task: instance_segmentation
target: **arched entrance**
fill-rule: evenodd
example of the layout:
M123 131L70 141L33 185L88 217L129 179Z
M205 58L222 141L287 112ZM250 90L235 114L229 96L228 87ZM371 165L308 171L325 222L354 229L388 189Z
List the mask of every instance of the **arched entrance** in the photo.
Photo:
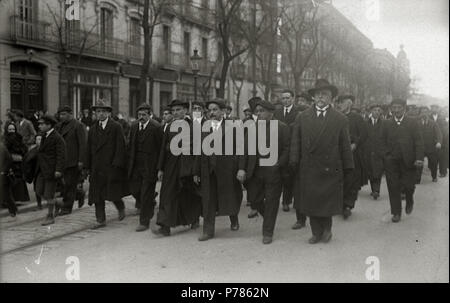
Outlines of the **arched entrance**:
M43 96L43 72L44 68L42 65L25 61L11 62L10 73L11 109L21 109L25 114L44 109Z

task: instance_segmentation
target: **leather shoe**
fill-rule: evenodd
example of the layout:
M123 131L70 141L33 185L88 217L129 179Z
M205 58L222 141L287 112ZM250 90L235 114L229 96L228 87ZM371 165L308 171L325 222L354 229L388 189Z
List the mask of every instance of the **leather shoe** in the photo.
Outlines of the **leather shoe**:
M140 225L136 228L136 232L141 232L146 230L149 229L149 226L144 225Z
M263 239L263 244L271 244L272 242L272 237L266 236L264 236Z
M297 221L292 227L293 230L297 230L302 228L306 226L307 225L303 222Z
M248 218L251 218L249 219L253 218L258 217L258 212L259 211L255 210L252 209L248 215Z
M45 220L45 221L40 224L43 226L45 226L50 225L55 223L54 217L52 215L48 215Z
M204 234L203 235L199 237L198 241L206 241L211 239L215 236L212 235Z
M91 228L93 229L97 229L101 228L106 227L106 222L98 222Z
M314 236L313 236L308 240L309 244L315 244L319 242L320 241L320 237Z
M322 242L327 243L331 240L332 236L332 235L331 231L324 231L322 236L321 238Z
M394 215L392 218L392 222L397 223L400 221L401 217L400 215Z
M343 211L343 218L346 219L351 216L351 209L347 207L345 207Z
M407 204L405 208L405 213L409 215L410 214L412 213L413 209L413 204Z
M85 203L84 199L81 200L81 198L78 202L78 208L82 208L83 207Z
M63 216L71 214L71 211L70 210L62 209L58 214L58 216Z
M239 223L235 223L237 224L231 224L230 228L232 231L236 231L239 230Z
M439 176L440 178L444 178L448 175L444 174L440 174Z
M170 236L170 228L162 227L161 226L158 230L154 231L151 231L155 234L160 236L164 236L165 237Z
M121 209L120 211L119 209L119 213L118 217L119 221L122 221L125 217L125 209Z
M288 204L283 204L282 209L283 211L288 212L290 211L290 208Z

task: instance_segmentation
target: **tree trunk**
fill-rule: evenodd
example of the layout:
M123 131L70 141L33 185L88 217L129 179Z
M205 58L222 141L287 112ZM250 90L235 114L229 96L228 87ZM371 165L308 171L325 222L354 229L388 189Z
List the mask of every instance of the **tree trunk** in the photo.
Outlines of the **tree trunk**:
M141 69L141 75L139 84L140 98L140 103L147 102L147 81L149 73L150 57L150 41L151 37L150 37L149 14L149 10L150 0L145 0L144 3L143 21L144 41L144 56L143 63Z
M228 72L231 61L227 58L224 58L221 72L220 83L219 90L217 94L217 97L220 98L224 98L225 94L225 88L227 77Z

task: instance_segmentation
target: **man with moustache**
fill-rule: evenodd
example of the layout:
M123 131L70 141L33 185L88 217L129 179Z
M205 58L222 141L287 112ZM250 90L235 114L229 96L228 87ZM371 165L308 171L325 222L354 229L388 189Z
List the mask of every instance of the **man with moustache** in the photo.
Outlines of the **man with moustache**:
M384 121L382 118L382 109L380 104L373 104L369 106L370 116L366 123L367 125L368 135L364 150L365 165L371 188L371 195L375 201L380 195L381 180L384 170L382 143L382 134Z
M297 170L297 177L295 182L294 203L295 208L309 217L313 236L309 240L310 245L322 241L326 243L332 239L332 216L342 214L343 204L343 187L344 175L350 173L354 166L349 135L348 119L342 114L330 106L339 90L324 79L318 79L314 87L307 92L316 100L313 106L299 115L294 126L291 142L290 157L290 165Z
M394 99L391 103L391 110L393 117L385 122L383 129L383 134L382 138L384 154L386 177L392 216L392 222L397 223L401 220L402 209L401 198L402 191L405 191L406 201L406 205L405 210L406 214L411 214L413 210L416 173L417 168L423 166L424 152L424 145L418 122L413 118L406 116L406 100L402 99Z
M207 155L202 151L201 155L196 157L194 168L194 181L197 185L201 185L203 212L203 233L198 241L205 241L211 239L215 236L215 220L216 216L229 216L231 224L230 229L236 232L239 228L238 214L242 200L242 190L241 185L245 180L245 155L236 155L236 140L235 133L233 133L233 155L225 155L225 120L224 115L226 107L224 99L215 99L205 103L209 112L209 116L211 120L211 129L207 132L202 132L202 143L206 136L210 135L214 132L222 138L222 149L221 154L215 154Z
M343 95L338 97L337 104L338 110L346 116L349 122L349 129L351 148L353 153L354 169L348 174L346 174L344 181L344 199L343 216L345 220L351 215L351 211L354 207L361 187L366 184L367 178L364 168L363 157L363 150L367 137L367 128L361 115L353 111L352 110L355 99L355 97L351 95Z
M275 118L289 126L290 131L291 131L297 115L299 111L297 107L294 104L294 95L293 91L289 90L284 90L281 95L281 100L283 104L283 108L279 110L276 110L274 114ZM289 206L292 202L293 196L293 182L294 178L288 166L282 168L282 193L283 191L282 203L283 211L287 212L290 210Z
M160 236L170 236L171 232L171 228L182 225L190 225L192 230L198 227L199 216L201 215L201 204L199 198L197 197L192 177L192 168L193 162L192 155L192 120L186 118L189 110L189 103L176 99L169 104L172 112L174 119L167 127L164 134L158 164L158 179L162 181L160 193L160 198L159 209L157 217L157 223L160 227L154 233ZM190 141L189 150L189 154L174 155L170 147L172 139L181 132L178 126L182 123L188 126L190 130L188 134L189 138L182 138Z
M89 129L88 136L86 163L86 168L89 175L89 205L95 204L95 213L97 222L93 227L93 229L101 228L106 226L105 200L112 201L117 209L119 221L125 219L125 206L122 198L128 194L128 182L126 178L126 144L122 126L111 118L112 107L100 100L92 107L96 114L97 120Z
M174 118L172 113L172 109L168 106L166 106L163 110L162 120L163 126L162 124L162 129L163 133L165 133L170 129L168 127L173 120Z
M290 130L288 126L282 122L274 118L274 105L264 100L253 98L252 108L255 108L255 112L258 116L258 121L265 121L265 128L261 129L257 127L256 134L257 142L259 139L258 131L265 130L266 139L265 146L272 146L271 140L278 140L278 156L276 163L270 166L261 165L261 160L270 156L264 156L260 154L257 147L257 155L247 155L246 177L247 199L252 202L252 208L255 208L263 217L263 226L262 230L263 236L263 244L271 244L272 240L279 206L279 202L282 188L282 169L288 165L290 142ZM270 138L270 125L276 122L277 128L276 138ZM247 137L247 144L252 139Z
M154 214L154 208L156 204L155 199L155 188L157 180L157 165L161 148L163 133L160 124L149 117L152 111L150 104L144 103L137 108L137 122L132 125L130 131L129 157L128 170L128 177L130 181L130 190L133 196L136 200L136 204L140 210L139 225L136 229L137 232L145 231L149 228L151 220Z
M74 202L76 198L77 187L83 168L83 162L85 161L85 157L87 138L86 130L82 123L74 118L72 110L69 106L63 106L58 109L59 117L61 122L55 127L56 131L62 136L65 142L67 151L68 151L65 164L64 174L64 182L63 201L64 205L58 215L61 216L70 214L72 211Z

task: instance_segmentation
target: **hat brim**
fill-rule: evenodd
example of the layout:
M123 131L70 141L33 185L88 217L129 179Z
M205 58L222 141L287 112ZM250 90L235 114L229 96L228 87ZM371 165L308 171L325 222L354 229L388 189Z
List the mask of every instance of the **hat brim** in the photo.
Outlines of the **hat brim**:
M112 107L108 106L92 106L91 108L93 109L91 110L104 109L108 110L112 112Z
M226 109L227 107L226 105L219 102L213 101L209 101L205 103L205 106L206 108L209 107L210 104L216 104L222 109Z
M312 98L317 91L327 90L331 91L333 99L334 98L336 97L338 93L338 88L333 85L327 85L317 88L312 88L308 90L308 94L312 96Z

